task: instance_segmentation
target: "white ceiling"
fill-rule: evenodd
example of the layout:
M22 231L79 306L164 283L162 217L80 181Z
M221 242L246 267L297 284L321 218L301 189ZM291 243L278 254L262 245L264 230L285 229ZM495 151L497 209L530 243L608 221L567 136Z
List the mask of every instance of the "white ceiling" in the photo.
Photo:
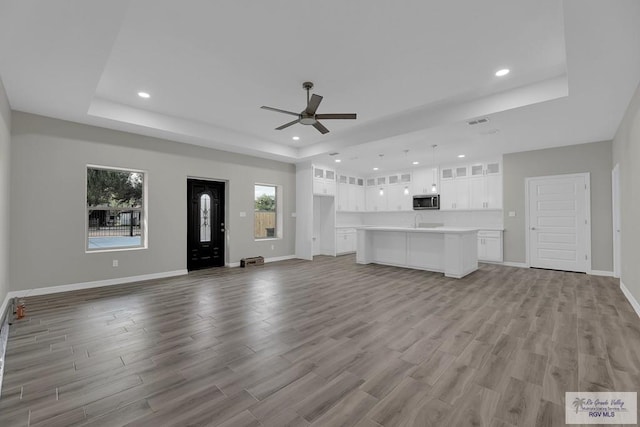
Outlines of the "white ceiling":
M329 152L339 152L343 169L367 174L375 164L383 170L408 168L413 160L432 165L432 144L437 144L437 163L457 162L457 153L472 161L518 151L612 139L640 77L640 3L636 0L497 0L407 1L400 3L375 0L326 0L318 4L289 0L262 2L242 0L220 2L151 0L95 2L76 0L0 0L0 71L12 109L289 162L330 162ZM300 84L308 79L316 83L313 92L325 97L317 112L358 112L358 121L324 121L331 132L323 136L310 126L296 125L280 132L273 129L293 118L258 108L263 105L301 112L307 100ZM493 73L504 66L513 70L506 78L496 78ZM490 118L487 124L468 126L467 120L479 117ZM143 101L136 92L149 91L151 98Z

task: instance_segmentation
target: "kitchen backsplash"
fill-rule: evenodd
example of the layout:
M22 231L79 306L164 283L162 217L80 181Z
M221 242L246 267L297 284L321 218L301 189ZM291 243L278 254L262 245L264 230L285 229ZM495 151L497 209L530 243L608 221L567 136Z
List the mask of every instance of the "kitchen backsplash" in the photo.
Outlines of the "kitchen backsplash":
M416 221L422 223L442 223L447 226L473 227L484 228L503 228L503 212L498 210L486 211L459 211L421 210L423 211L399 212L379 212L357 213L336 213L336 226L354 226L363 225L386 226L413 226Z

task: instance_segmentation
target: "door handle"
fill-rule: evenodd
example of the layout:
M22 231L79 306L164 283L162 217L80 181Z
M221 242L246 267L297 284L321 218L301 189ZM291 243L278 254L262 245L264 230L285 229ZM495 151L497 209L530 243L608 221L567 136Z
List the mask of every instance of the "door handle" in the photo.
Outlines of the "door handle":
M534 227L530 227L532 228L530 229L535 231L537 229Z

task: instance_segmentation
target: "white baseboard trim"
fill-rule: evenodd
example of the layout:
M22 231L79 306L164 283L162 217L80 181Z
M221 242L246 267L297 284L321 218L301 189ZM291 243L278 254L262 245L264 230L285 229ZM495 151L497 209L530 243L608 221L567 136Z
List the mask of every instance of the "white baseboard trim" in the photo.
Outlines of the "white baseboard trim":
M13 314L12 313L8 313L8 309L10 308L10 302L13 297L11 296L11 292L8 292L4 299L4 300L0 306L0 322L3 322L5 315L9 316Z
M597 276L612 277L613 277L613 272L611 271L595 270L591 270L591 271L589 274Z
M64 292L116 285L149 280L185 275L189 272L185 269L179 270L126 277L79 283L32 289L8 292L7 298L19 297L43 295Z
M295 255L285 255L287 256L282 256L269 258L265 258L265 263L268 263L282 261L293 259L297 258L296 257Z
M621 279L620 281L620 288L627 299L628 300L638 316L640 317L640 304L626 287L623 283Z
M284 256L274 257L264 259L264 262L267 263L282 261L287 260L294 259L298 258L294 255L288 255ZM240 262L234 262L230 263L227 263L226 266L229 267L240 267Z
M9 317L8 315L0 320L2 323L0 327L1 331L0 336L0 395L1 397L2 389L3 376L5 361L6 351L8 339L9 331ZM4 300L7 301L7 299Z
M529 268L529 265L526 263L514 262L510 262L504 261L502 264L506 266L522 268Z

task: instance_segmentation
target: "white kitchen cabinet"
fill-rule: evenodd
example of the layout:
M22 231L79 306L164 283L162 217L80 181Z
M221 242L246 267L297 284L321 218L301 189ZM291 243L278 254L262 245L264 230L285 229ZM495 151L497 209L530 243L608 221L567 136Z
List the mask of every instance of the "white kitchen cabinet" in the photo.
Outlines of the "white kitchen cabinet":
M353 228L340 228L336 230L336 254L338 255L350 253L354 253L356 250L356 230Z
M481 165L472 165L471 170L472 176L469 180L470 198L470 209L475 209L479 210L486 209L502 209L502 175L495 173L487 174L485 169L481 169Z
M455 171L453 167L444 167L446 168L441 168L440 173L440 180L442 181L447 180L451 180L455 178Z
M413 199L409 185L397 183L397 184L387 186L387 209L391 211L409 211L413 209Z
M461 165L443 168L441 174L441 210L469 209L473 210L496 209L502 209L502 183L501 166L499 162L489 162L467 165Z
M444 167L441 169L440 180L450 180L458 178L465 178L469 177L470 171L469 166L465 165L456 165L458 166Z
M485 209L487 200L486 193L487 193L486 188L487 184L486 180L484 176L475 177L469 178L469 189L470 193L469 197L470 201L469 205L470 209Z
M374 185L366 188L366 203L367 211L387 211L387 190L386 186Z
M353 202L353 211L364 211L366 207L365 204L365 193L364 178L355 177L355 185L350 185L350 190L353 194L353 196L350 192L350 202Z
M461 178L462 179L441 180L440 197L440 210L453 210L468 209L470 208L469 179Z
M503 246L502 231L486 230L480 230L478 233L478 261L499 262L503 262Z
M343 174L338 174L337 195L337 211L365 211L365 192L364 179Z
M420 168L413 171L412 187L412 191L413 195L417 195L436 194L439 187L438 184L438 173L437 168ZM432 188L434 183L436 184L436 193L432 192Z
M336 196L336 172L333 170L313 166L313 195Z
M381 177L375 177L367 178L366 183L366 211L387 211L388 188L386 175Z
M348 175L338 174L338 179L336 192L336 211L345 211L349 210L349 191L350 187L348 183Z

